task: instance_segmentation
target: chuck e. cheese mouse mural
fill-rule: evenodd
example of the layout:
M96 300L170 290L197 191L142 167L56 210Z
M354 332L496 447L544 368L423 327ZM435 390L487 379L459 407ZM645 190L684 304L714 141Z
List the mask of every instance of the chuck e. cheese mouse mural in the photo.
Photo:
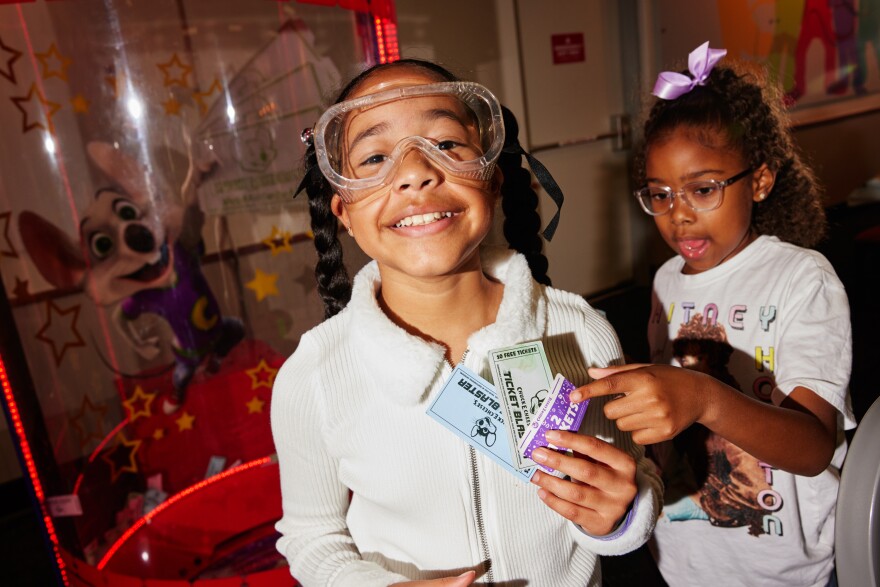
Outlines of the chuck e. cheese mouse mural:
M187 385L204 361L212 369L245 336L241 320L223 315L201 269L200 257L202 245L201 231L205 219L198 206L195 189L199 181L210 170L198 168L190 162L190 168L179 194L162 186L136 159L107 143L93 142L86 147L89 157L111 182L98 190L80 218L79 235L72 237L35 212L21 212L18 225L24 245L39 271L47 281L59 288L82 287L97 304L104 306L116 305L113 312L114 321L138 354L147 359L155 358L160 351L158 336L143 336L133 321L144 313L162 316L175 336L170 345L174 355L172 382L173 392L163 401L163 411L172 413L184 402Z

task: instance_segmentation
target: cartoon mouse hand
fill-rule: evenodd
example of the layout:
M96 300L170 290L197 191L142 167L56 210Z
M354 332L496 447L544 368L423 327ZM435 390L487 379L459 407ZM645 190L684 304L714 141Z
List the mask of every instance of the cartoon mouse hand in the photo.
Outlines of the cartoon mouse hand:
M130 320L125 317L120 307L116 307L113 312L114 323L119 331L131 344L132 349L142 358L146 360L151 360L157 357L161 351L160 340L159 336L153 335L148 336Z

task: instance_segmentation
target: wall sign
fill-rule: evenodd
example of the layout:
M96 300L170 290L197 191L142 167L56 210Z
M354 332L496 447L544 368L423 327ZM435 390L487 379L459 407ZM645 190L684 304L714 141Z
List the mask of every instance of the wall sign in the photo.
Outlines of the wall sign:
M551 43L553 58L553 64L561 64L579 62L585 61L584 35L580 33L573 33L555 34L551 36Z

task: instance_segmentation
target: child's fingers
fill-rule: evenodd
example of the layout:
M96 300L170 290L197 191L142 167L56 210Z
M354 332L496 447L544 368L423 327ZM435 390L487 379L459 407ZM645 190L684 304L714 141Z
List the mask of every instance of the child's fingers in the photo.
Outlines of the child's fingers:
M589 375L594 378L593 382L575 389L569 396L571 401L578 402L589 398L607 395L620 395L632 390L627 388L628 376L622 374L639 369L648 365L642 364L630 364L617 367L593 368L588 369Z
M547 455L547 466L561 471L585 483L595 486L601 486L591 481L588 476L595 473L594 467L605 469L609 468L628 477L634 477L635 471L635 465L631 456L613 445L593 436L579 434L565 431L552 430L547 432L546 438L553 444L573 451L582 456L576 457L562 454L556 451L545 449L541 454ZM594 481L603 481L598 476ZM592 459L596 463L590 463L588 459Z
M546 505L563 517L585 528L599 527L603 522L607 525L608 521L601 511L581 504L597 504L601 499L601 492L593 488L560 479L548 474L536 473L538 477L541 488L538 492L539 496ZM579 493L575 494L571 491L564 491L565 487L578 488ZM568 495L563 498L558 494Z

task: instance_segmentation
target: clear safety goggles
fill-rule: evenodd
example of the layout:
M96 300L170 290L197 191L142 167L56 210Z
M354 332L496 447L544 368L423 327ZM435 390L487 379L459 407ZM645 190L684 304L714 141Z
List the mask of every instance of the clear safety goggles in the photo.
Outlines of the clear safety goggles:
M481 85L470 82L444 82L439 83L398 87L345 101L331 107L320 118L314 129L313 137L319 169L347 204L358 202L390 185L400 164L415 150L453 182L473 183L490 181L504 144L504 128L500 104L493 94Z

